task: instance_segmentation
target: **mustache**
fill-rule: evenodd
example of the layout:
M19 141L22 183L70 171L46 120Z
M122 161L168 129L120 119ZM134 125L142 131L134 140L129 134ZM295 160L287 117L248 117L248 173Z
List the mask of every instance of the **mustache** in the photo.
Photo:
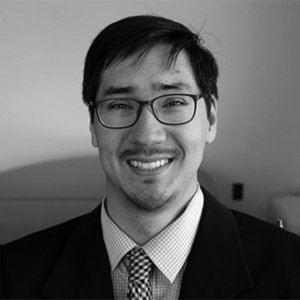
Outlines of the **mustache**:
M137 148L127 149L123 150L119 155L120 159L126 159L127 157L134 156L148 156L159 155L163 155L180 156L182 153L182 151L178 149L169 148L155 147L135 147Z

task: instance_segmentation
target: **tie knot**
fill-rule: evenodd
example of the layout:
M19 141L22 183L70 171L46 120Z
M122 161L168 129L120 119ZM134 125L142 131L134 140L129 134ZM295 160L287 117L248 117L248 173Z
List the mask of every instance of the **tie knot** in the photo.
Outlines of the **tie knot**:
M129 251L127 255L129 259L129 273L130 281L140 281L144 280L148 278L152 267L152 262L151 260L142 248L139 248L135 247Z

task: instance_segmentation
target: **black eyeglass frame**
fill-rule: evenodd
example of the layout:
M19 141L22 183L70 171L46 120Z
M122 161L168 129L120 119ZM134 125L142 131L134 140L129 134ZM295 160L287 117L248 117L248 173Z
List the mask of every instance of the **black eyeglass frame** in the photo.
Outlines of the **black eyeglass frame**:
M191 122L193 120L196 113L197 107L197 101L203 98L206 102L205 96L208 94L205 92L202 93L198 95L192 94L185 94L181 93L169 94L161 95L151 100L145 101L143 101L131 98L121 98L119 99L126 100L130 100L135 102L138 103L139 107L137 111L137 115L135 121L129 125L125 126L121 126L115 127L109 126L103 123L100 116L98 111L98 107L102 102L116 99L118 98L112 98L100 100L100 101L96 103L92 103L92 102L89 104L90 108L95 109L96 111L97 117L102 126L103 126L110 129L121 129L128 128L134 125L138 120L140 116L142 109L143 106L150 106L152 113L154 116L161 124L174 126L181 125ZM193 114L190 119L184 122L178 123L172 123L164 122L157 116L155 111L153 107L153 103L157 100L167 96L187 96L191 97L194 101L195 107L194 105L194 110Z

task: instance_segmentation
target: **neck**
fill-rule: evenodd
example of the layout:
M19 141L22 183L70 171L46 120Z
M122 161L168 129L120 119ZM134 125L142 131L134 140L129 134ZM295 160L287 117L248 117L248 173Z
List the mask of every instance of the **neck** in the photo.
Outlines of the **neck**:
M173 201L170 205L166 204L164 207L152 210L143 210L138 207L129 201L120 201L120 197L116 198L108 193L107 198L107 211L111 219L133 240L139 245L143 245L149 241L177 218L184 210L187 204L194 194L178 199L182 201ZM118 199L118 201L114 200Z

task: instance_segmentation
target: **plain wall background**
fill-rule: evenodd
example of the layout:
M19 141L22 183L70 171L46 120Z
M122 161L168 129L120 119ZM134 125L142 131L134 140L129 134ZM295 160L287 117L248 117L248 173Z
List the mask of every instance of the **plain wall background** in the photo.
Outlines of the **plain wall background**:
M21 202L30 199L41 201L84 199L101 199L104 185L104 175L98 162L96 150L90 145L88 112L81 99L82 70L86 52L92 40L101 29L110 23L126 16L138 14L158 14L177 20L196 30L200 31L208 46L215 55L220 66L218 117L218 133L216 141L207 147L203 164L204 180L221 201L230 207L243 211L263 219L268 219L268 200L275 195L300 193L300 103L299 99L300 41L300 1L110 1L2 1L0 3L0 219L0 226L7 226L10 219L19 220L23 212L14 212L20 205L9 205L10 201ZM236 202L231 199L231 185L236 181L245 184L244 201ZM36 212L33 205L29 212L33 217Z

